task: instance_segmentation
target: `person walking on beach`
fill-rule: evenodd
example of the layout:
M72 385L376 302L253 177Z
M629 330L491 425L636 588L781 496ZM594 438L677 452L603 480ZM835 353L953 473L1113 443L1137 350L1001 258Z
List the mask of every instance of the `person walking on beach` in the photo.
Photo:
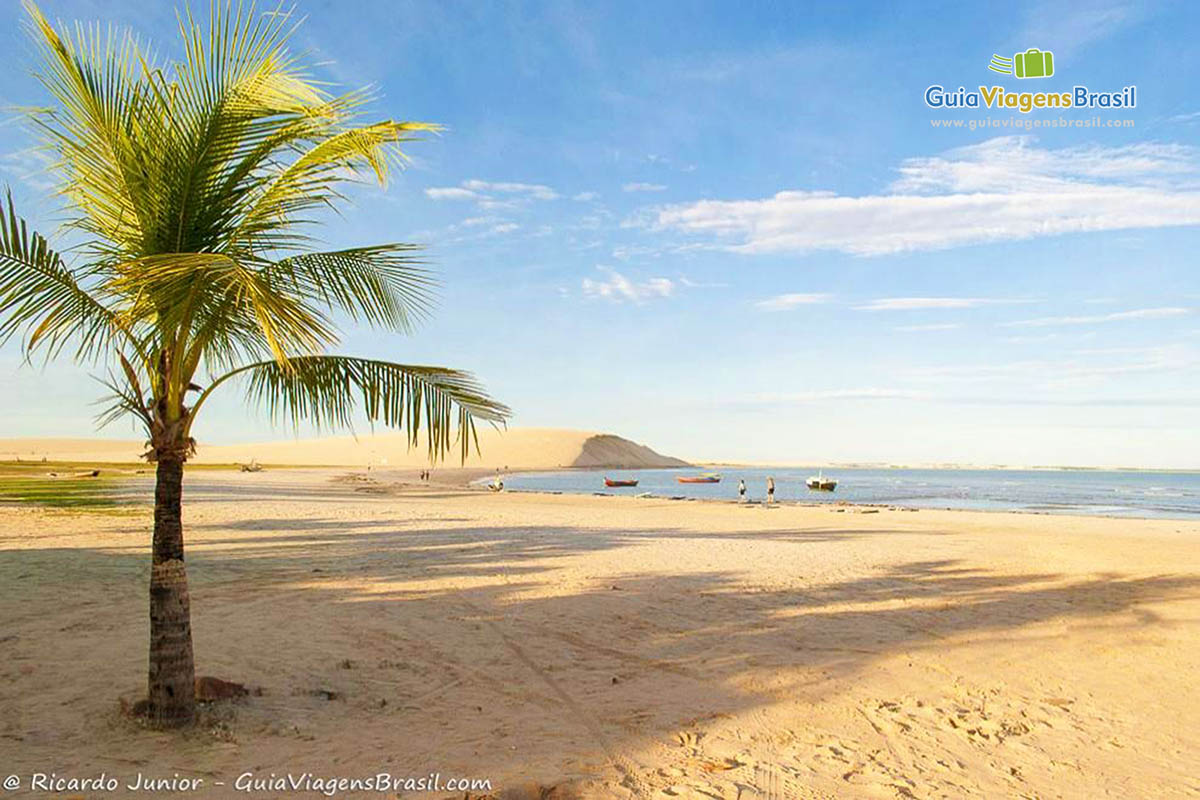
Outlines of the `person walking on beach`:
M746 485L744 479L740 479L738 489L739 498L739 502L744 503L746 500Z
M767 503L771 505L774 501L775 483L773 476L767 476Z

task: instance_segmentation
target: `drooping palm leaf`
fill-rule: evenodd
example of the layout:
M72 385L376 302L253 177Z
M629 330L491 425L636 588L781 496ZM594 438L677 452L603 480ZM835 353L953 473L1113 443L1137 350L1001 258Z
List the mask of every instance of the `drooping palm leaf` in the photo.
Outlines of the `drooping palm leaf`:
M70 342L75 342L77 359L88 359L112 344L120 327L116 315L80 284L79 277L66 266L61 257L39 234L29 232L24 221L17 216L11 195L9 194L0 226L0 344L24 330L24 350L30 354L40 346L46 347L51 358Z
M490 398L470 373L441 367L397 364L378 360L340 356L307 356L291 359L285 365L272 360L240 368L216 380L197 401L197 409L215 389L229 379L241 376L247 379L247 395L255 404L262 404L277 418L298 426L304 420L321 427L349 427L356 411L360 409L369 421L407 430L411 446L419 443L421 429L425 429L431 458L446 455L457 440L464 460L475 437L474 420L502 423L511 413L507 407Z
M432 291L436 284L432 275L413 254L421 248L408 244L388 244L327 252L306 253L282 259L270 270L273 276L284 281L293 292L345 311L354 321L362 320L376 326L406 331L429 314L433 303Z

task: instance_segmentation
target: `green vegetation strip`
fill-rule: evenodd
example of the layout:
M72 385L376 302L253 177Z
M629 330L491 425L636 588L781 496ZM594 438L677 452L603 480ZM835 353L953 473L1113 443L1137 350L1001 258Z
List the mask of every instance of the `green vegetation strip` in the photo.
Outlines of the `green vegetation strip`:
M16 475L0 471L0 503L28 504L54 508L77 509L113 509L123 504L115 492L120 483L116 478L94 477L40 477Z

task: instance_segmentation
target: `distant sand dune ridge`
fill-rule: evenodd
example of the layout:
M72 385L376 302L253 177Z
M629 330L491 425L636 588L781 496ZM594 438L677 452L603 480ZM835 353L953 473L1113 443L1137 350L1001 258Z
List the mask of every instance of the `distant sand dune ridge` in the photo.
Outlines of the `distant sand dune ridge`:
M529 428L498 430L488 428L479 430L479 453L473 453L462 466L478 468L549 469L570 467L645 468L687 466L687 462L659 454L650 448L615 435L573 430ZM383 433L374 435L307 438L232 445L200 445L194 461L198 463L245 463L254 460L266 464L306 466L379 466L419 468L430 465L424 441L411 449L404 433ZM28 438L24 439L0 439L0 460L126 462L138 461L144 448L141 442L130 440ZM456 450L441 465L458 468L460 461Z

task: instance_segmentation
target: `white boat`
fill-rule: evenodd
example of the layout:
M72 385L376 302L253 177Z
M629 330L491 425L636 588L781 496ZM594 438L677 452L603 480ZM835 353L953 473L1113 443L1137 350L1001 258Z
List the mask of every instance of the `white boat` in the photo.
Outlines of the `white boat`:
M818 476L811 476L806 481L806 485L810 490L831 492L835 490L837 485L837 481L833 479L825 479L823 476L823 471L819 471Z

